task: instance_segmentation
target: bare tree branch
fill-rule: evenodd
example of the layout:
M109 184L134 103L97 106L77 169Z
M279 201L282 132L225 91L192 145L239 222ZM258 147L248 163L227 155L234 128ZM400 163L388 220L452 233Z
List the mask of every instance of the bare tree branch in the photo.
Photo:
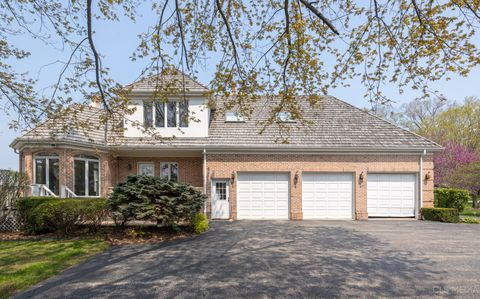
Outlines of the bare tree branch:
M336 35L339 35L339 33L332 23L316 8L311 3L306 0L300 0L301 3L306 7L320 19L321 19L323 23L329 27Z
M100 58L94 44L92 30L92 0L87 0L87 31L89 44L93 54L95 63L95 74L96 84L101 96L101 100L108 112L112 113L112 112L106 100L104 91L101 82L101 81Z

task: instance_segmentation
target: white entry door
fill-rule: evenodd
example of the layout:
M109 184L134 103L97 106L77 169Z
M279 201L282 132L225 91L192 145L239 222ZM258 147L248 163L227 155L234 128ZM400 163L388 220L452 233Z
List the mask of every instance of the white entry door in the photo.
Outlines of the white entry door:
M226 180L212 180L212 219L230 219L230 211L229 188L229 182Z
M380 174L368 174L367 179L367 202L368 216L379 217L411 217L415 216L416 186L416 174L400 174L386 173Z
M289 211L289 173L239 173L237 183L237 219L288 219Z
M302 210L304 219L352 219L353 195L353 175L349 173L304 173L302 176Z

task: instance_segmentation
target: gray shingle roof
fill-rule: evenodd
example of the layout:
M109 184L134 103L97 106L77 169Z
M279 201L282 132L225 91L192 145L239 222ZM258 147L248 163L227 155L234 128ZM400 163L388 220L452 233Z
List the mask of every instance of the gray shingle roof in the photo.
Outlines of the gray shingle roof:
M13 148L16 142L29 143L33 143L50 141L75 143L96 146L105 146L105 120L105 110L76 104L68 108L68 112L60 118L49 119L38 126L19 137L14 140L11 145ZM111 126L109 126L110 130L111 132Z
M184 91L188 94L193 93L197 93L201 94L209 92L208 88L192 78L192 77L178 70L174 69L165 69L162 74L152 76L145 78L126 86L125 89L130 89L134 92L151 92L156 90L168 92L172 94L176 94L180 91Z
M302 148L314 150L365 150L380 151L384 150L395 151L423 149L432 150L440 150L441 146L429 140L381 119L349 104L332 97L322 97L318 108L311 108L303 96L298 98L306 122L284 123L280 126L277 122L267 126L261 135L262 122L267 120L269 109L280 99L264 98L260 99L255 105L256 109L245 122L226 122L223 114L217 113L211 122L208 137L198 138L177 137L163 141L152 138L128 138L118 133L112 131L110 124L107 142L108 146L115 147L131 147L160 148L177 147L238 148L270 148L285 149ZM63 125L51 120L15 140L11 145L15 147L16 141L25 143L52 140L88 144L94 146L105 146L104 124L101 124L102 110L96 108L88 107L76 114L79 119L90 121L91 125L82 130L70 132L51 133ZM218 106L222 107L222 101L218 100Z
M250 118L243 123L226 123L223 117L218 117L213 120L209 132L209 143L214 144L239 144L255 146L262 145L268 146L274 144L278 147L296 146L318 148L370 148L375 149L398 148L414 148L437 149L439 145L431 141L383 120L334 97L322 97L318 108L312 108L305 97L297 97L299 103L302 110L302 116L306 122L282 123L280 127L276 122L266 127L263 134L258 134L262 128L261 123L267 121L271 107L281 99L277 98L262 99L255 105L262 108L255 109ZM289 144L281 144L286 140Z

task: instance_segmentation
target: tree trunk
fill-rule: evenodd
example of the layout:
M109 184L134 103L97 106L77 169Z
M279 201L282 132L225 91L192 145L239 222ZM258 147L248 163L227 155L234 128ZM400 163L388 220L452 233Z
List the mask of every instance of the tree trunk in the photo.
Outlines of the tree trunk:
M474 209L478 209L478 193L473 193L472 200L472 205ZM479 192L480 194L480 191Z

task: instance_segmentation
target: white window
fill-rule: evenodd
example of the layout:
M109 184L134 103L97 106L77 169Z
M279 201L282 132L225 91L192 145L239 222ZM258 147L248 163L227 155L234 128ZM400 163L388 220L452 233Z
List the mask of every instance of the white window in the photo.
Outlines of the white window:
M243 116L237 111L227 111L225 114L225 121L228 122L243 122L245 121Z
M79 155L74 157L74 193L78 196L91 196L93 197L100 196L100 165L98 157L83 155Z
M290 112L286 111L281 111L276 114L277 122L295 122Z
M34 161L34 183L44 185L50 189L53 193L58 195L60 190L59 173L59 157L55 154L51 154L43 153L35 156Z
M162 179L172 180L173 181L177 181L178 179L178 163L161 162L160 173L160 175Z
M179 101L157 102L154 106L152 101L144 101L144 125L147 127L153 127L154 124L157 128L174 127L188 127L189 121L189 111L188 109L189 105L189 101Z
M155 174L155 170L154 172L155 166L154 168L154 163L139 163L138 166L138 174L141 175L154 176Z

